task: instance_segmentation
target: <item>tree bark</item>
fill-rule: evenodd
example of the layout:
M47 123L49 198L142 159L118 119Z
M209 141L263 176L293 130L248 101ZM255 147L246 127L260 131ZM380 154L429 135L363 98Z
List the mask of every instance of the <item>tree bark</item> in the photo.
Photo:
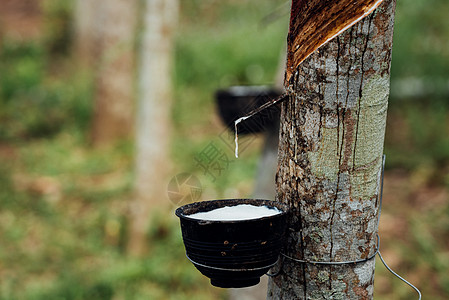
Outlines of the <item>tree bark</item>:
M167 197L167 176L169 169L169 152L171 97L171 75L173 40L178 12L178 0L146 0L145 3L142 42L140 50L139 91L138 111L136 128L135 191L135 200L131 208L128 250L131 255L140 255L145 252L146 240L145 235L147 230L152 209L164 203L168 204Z
M135 76L134 69L134 44L135 38L138 0L102 0L97 1L95 27L93 39L100 43L97 47L93 45L93 57L101 62L96 67L94 103L94 112L92 132L92 141L95 146L106 145L123 138L128 138L132 136L134 113L134 80Z
M288 204L292 211L284 254L294 258L309 261L349 261L367 258L375 252L376 244L379 187L388 101L395 0L385 0L382 4L371 14L322 47L310 56L294 71L287 87L289 98L282 106L277 179L277 200ZM268 299L372 299L373 293L375 259L357 264L333 265L321 265L297 262L285 258L281 275L269 280Z

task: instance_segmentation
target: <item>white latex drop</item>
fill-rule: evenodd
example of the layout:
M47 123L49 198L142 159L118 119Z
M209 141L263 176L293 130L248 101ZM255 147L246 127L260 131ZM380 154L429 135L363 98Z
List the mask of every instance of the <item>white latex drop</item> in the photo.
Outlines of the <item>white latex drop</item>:
M234 125L235 129L235 157L238 158L238 126L237 126L240 122L245 120L249 118L249 116L245 116L236 120Z
M187 216L194 219L213 221L226 221L245 220L256 219L264 217L276 215L281 213L280 209L275 208L271 208L266 206L258 206L247 204L240 204L235 206L227 206L219 208L206 212L201 212L189 215Z

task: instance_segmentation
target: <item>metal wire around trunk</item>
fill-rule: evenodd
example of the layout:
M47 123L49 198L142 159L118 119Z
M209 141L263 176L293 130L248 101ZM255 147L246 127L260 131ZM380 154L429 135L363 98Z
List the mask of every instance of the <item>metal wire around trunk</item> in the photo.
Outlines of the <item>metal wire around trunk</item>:
M304 260L293 258L281 252L281 257L300 263L304 264L325 265L335 265L354 264L363 263L375 258L376 255L378 255L385 268L398 278L408 285L416 291L418 295L418 299L421 300L422 296L420 290L405 279L392 270L387 264L383 258L380 252L380 238L377 233L377 242L376 251L371 255L365 259L362 259L350 261L318 261ZM382 158L381 181L381 185L379 199L378 223L379 225L381 211L382 207L383 185L384 181L384 174L386 155L384 154ZM266 273L267 276L272 277L276 277L282 272L284 259L280 260L279 270L275 274Z

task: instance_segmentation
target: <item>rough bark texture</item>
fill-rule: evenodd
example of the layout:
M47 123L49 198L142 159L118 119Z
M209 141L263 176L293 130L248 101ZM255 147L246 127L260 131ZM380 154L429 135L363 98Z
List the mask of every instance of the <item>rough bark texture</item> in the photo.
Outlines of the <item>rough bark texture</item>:
M122 138L132 137L134 104L134 45L136 28L137 0L102 0L97 2L96 27L94 40L99 41L100 45L91 51L100 51L100 54L94 52L93 57L100 59L95 81L94 112L92 135L93 145L101 145L110 143Z
M379 184L389 92L389 79L395 4L395 0L385 0L373 13L321 48L302 63L293 74L291 85L287 86L290 97L282 106L277 180L277 200L289 204L292 210L287 242L283 253L298 259L318 261L343 261L363 259L374 253L376 244ZM336 266L305 264L285 259L282 273L269 281L268 299L372 299L373 293L375 259L358 264Z
M145 0L144 25L140 55L139 86L139 99L136 132L136 148L135 171L136 175L135 188L135 200L131 209L131 222L128 247L130 254L139 255L144 254L146 242L145 234L148 227L150 215L153 208L169 203L167 197L167 175L169 171L169 154L171 95L171 74L173 39L175 28L177 22L178 0Z

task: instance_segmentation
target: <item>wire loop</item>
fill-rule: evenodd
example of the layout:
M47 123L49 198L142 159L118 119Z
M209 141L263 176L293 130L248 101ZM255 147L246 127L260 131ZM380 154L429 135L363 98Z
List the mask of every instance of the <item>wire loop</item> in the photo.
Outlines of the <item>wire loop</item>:
M366 262L372 259L378 254L379 250L379 245L380 239L378 233L377 235L377 244L376 249L374 253L368 257L364 259L361 259L349 261L318 261L304 260L293 258L283 253L280 254L286 258L287 258L296 262L308 264L332 265L356 264Z
M330 265L334 265L355 264L366 262L374 258L378 255L385 268L398 278L415 290L418 295L418 300L421 300L422 296L420 290L405 279L392 270L387 264L384 260L380 252L380 238L377 233L377 242L376 251L371 255L365 259L349 261L332 262L328 261L316 261L304 260L293 258L281 252L281 256L290 260L304 264ZM382 206L383 187L384 179L384 174L386 155L384 154L382 158L381 179L381 184L379 198L379 204L377 224L379 225L380 218ZM272 277L276 277L282 272L284 259L282 259L279 269L276 273L272 274L266 273L267 276Z

